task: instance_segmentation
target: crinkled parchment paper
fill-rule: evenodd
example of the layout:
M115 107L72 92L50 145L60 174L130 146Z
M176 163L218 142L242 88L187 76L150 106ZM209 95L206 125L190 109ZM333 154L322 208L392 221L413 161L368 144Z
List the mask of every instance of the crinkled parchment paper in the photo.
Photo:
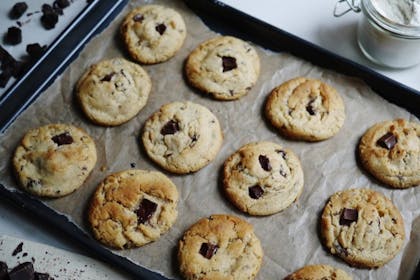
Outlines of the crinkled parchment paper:
M177 243L186 229L200 218L219 213L235 214L253 224L256 232L262 243L265 255L258 279L279 279L307 264L326 263L343 269L353 275L354 279L409 279L419 258L420 250L419 232L420 224L420 187L403 190L394 190L380 185L356 163L355 150L359 139L369 126L381 121L402 118L414 121L419 121L403 109L389 103L376 94L362 81L325 70L288 54L271 52L256 46L261 60L261 74L258 82L248 95L236 101L228 102L216 101L188 87L183 76L183 63L187 56L200 42L216 35L180 1L149 1L173 7L183 15L188 31L186 43L173 59L161 64L144 67L151 77L153 85L151 95L145 108L131 121L118 127L109 128L93 125L82 115L74 99L74 85L88 66L101 60L116 57L128 57L121 43L118 28L124 16L131 8L145 2L133 0L110 26L87 45L80 55L41 97L21 115L2 137L0 151L2 159L0 166L1 182L12 189L17 185L10 172L10 158L20 139L28 129L51 123L62 122L75 124L85 129L97 142L98 162L93 172L84 185L76 192L63 198L45 201L52 208L67 215L84 230L90 232L84 217L90 197L101 180L110 173L131 168L130 163L136 163L136 168L163 171L149 160L139 139L144 121L163 104L173 101L189 100L206 106L217 116L221 123L225 137L222 149L214 161L196 173L182 176L168 175L177 185L180 195L178 219L172 229L155 242L140 248L115 252L147 268L160 272L169 278L180 278L176 257ZM390 197L400 210L405 222L406 238L403 250L390 262L380 269L369 270L352 268L326 251L321 244L318 232L320 214L327 199L336 191L362 187L372 188ZM223 162L232 153L244 144L261 140L273 141L294 150L301 160L305 178L304 190L298 201L282 212L268 217L250 217L236 210L224 197L220 189L220 173ZM331 139L317 143L289 141L280 136L262 117L264 102L271 89L283 82L297 76L304 76L321 79L335 87L344 99L347 116L342 130Z

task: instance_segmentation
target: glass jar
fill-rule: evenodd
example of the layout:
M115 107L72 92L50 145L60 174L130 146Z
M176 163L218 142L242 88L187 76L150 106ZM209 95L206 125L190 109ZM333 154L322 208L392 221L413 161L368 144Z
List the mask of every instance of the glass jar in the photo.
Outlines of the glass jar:
M357 36L358 45L366 57L377 64L394 68L405 68L413 66L420 63L420 26L414 25L406 25L391 20L379 12L371 0L362 0L361 3L355 3L355 1L345 0L340 0L339 3L345 1L352 8L346 11L352 10L357 12L361 11L363 15L358 23ZM338 15L335 13L337 17L344 13Z

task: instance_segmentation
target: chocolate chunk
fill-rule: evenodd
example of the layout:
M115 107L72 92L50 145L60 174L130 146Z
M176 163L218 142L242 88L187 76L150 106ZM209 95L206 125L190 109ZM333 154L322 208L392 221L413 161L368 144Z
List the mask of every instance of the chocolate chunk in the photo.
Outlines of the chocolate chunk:
M222 58L223 72L226 72L234 69L238 67L237 66L236 59L232 57L224 56Z
M358 218L358 212L356 209L352 209L344 208L341 214L339 224L342 225L348 226L353 222L357 222Z
M28 44L26 47L26 52L30 55L31 59L35 60L42 56L42 54L46 51L47 47L46 45L42 46L41 47L39 43L36 43L32 44Z
M58 15L53 8L53 7L47 4L45 4L42 6L42 10L43 14L41 17L41 22L44 28L48 30L54 28L58 21Z
M140 204L139 208L136 210L136 214L138 217L138 223L143 224L149 220L157 209L157 204L147 199L143 199Z
M0 261L0 280L4 280L8 279L8 267L6 263Z
M44 14L53 13L55 12L53 7L51 5L47 4L43 4L42 7L42 13Z
M16 247L12 253L12 256L16 256L18 253L22 252L23 242L19 243L17 247Z
M34 280L53 280L53 279L49 274L45 273L41 273L35 272L34 276Z
M12 19L17 19L21 17L24 14L28 7L26 3L24 2L19 2L14 5L9 13L9 17Z
M306 109L306 111L311 115L315 115L316 113L315 108L314 110L313 104L315 100L313 99L307 104Z
M219 247L210 243L202 243L199 253L204 257L208 259L211 259L214 254L216 254L217 251Z
M163 35L166 30L166 25L162 23L162 24L157 25L155 28L157 32L161 35Z
M9 279L12 280L33 280L34 278L34 271L33 264L30 262L26 262L21 264L20 264L14 268L9 272Z
M286 153L282 150L275 150L275 152L281 155L283 159L286 159Z
M63 9L69 6L70 4L71 3L67 0L55 0L53 5L54 7L58 7L62 9Z
M397 142L397 140L395 136L390 132L388 132L388 133L381 137L377 142L378 145L389 150L390 150L394 147Z
M100 81L107 81L107 82L111 81L112 77L117 73L113 72L109 74L108 74L101 79Z
M141 14L135 14L137 15L133 16L133 20L136 22L142 22L144 20L144 16Z
M179 131L179 126L178 122L174 121L175 120L171 120L165 124L162 128L160 132L162 135L166 135L170 134L170 135L174 134Z
M69 133L70 132L65 132L59 135L55 135L55 136L51 138L53 142L54 142L59 146L63 145L72 144L74 141L72 137Z
M16 27L11 27L9 28L5 38L5 42L8 44L12 45L16 45L22 42L22 33L20 28Z
M258 185L254 185L256 186L249 187L249 196L254 199L258 199L264 194L264 190Z
M270 164L269 160L266 156L262 155L260 155L259 158L259 162L262 168L266 171L271 171L272 169L271 165Z

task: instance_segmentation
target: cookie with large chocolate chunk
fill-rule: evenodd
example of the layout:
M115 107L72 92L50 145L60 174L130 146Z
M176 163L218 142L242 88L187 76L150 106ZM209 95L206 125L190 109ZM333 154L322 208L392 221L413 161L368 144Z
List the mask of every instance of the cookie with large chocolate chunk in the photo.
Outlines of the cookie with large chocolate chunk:
M263 253L259 239L254 233L252 225L237 217L228 215L213 215L208 218L203 218L189 228L184 234L182 238L179 242L178 257L181 272L186 279L196 280L205 279L235 279L242 280L255 278L261 266L263 257Z
M215 158L220 148L223 141L223 134L218 120L214 114L209 110L201 105L190 102L173 102L163 106L148 119L145 124L142 136L142 140L147 153L149 157L164 169L174 173L183 174L194 172L202 168Z
M319 141L327 139L335 135L344 124L345 114L344 104L340 96L335 89L322 81L300 77L288 81L273 89L268 98L265 108L265 113L271 124L277 128L281 134L292 139L310 141Z
M116 126L126 122L135 117L146 104L151 88L151 80L149 76L141 66L121 58L113 58L115 59L105 60L91 66L79 80L76 87L76 94L83 111L88 118L96 124L108 126Z
M396 256L402 247L405 234L403 220L399 211L389 199L380 193L367 189L350 189L340 192L338 192L331 196L324 208L321 219L321 229L322 241L331 253L338 256L351 265L358 267L373 268L382 266Z
M52 124L33 129L26 133L16 150L13 159L13 165L18 180L22 188L32 194L48 197L60 197L68 194L74 191L80 187L89 175L95 165L97 157L95 144L91 137L83 130L72 125L66 124Z
M254 86L259 76L260 68L259 56L253 47L249 44L237 38L229 36L220 36L201 43L194 51L190 54L185 65L186 76L191 85L206 93L210 94L215 98L221 100L233 100L241 97L248 93L250 89Z
M286 149L279 145L271 142L257 142L248 144L242 147L234 153L225 161L223 171L223 185L225 193L231 202L242 211L252 215L268 215L276 213L286 208L291 204L298 199L303 189L304 181L303 172L298 158L290 149Z
M156 5L145 5L133 9L126 17L121 26L121 31L124 42L132 58L140 63L149 64L153 64L166 61L173 57L183 44L186 36L186 27L183 19L179 13L172 9L167 7Z
M344 271L340 269L327 265L308 265L287 276L284 280L351 280L352 278Z
M95 192L90 203L90 207L88 216L92 231L96 239L112 248L123 249L142 246L156 240L164 233L168 231L175 221L177 217L178 192L176 187L169 178L159 172L139 170L127 170L110 175L104 179Z
M393 121L387 121L376 124L367 130L361 139L358 147L359 157L364 168L380 181L394 188L407 188L420 185L420 124L416 122L411 122L401 119L397 119Z

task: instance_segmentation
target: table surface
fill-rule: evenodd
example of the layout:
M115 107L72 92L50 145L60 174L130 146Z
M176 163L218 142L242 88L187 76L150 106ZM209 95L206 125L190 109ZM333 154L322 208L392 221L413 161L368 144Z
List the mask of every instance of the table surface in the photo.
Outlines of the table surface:
M385 69L374 65L364 58L356 44L356 29L360 14L350 13L340 18L333 17L333 11L336 0L315 1L301 0L287 1L287 6L285 1L271 0L260 0L257 5L255 0L224 0L221 1L267 22L343 56L370 67L387 76L403 83L415 89L420 90L420 79L414 77L420 77L420 65L409 69L399 70ZM47 244L63 249L84 254L83 251L53 229L46 228L29 218L23 210L15 208L0 200L0 235L9 235ZM67 22L69 22L82 6L78 5L73 5L65 11L69 16L61 18L60 27L52 31L38 33L36 38L39 42L48 44ZM11 21L7 22L7 12L16 1L2 0L0 4L0 32L5 32ZM24 34L31 34L31 28L39 28L39 22L35 22L25 28ZM41 3L44 1L29 1L33 6L37 2ZM23 51L9 48L14 53ZM28 35L27 40L36 39ZM74 0L78 2L85 0ZM121 279L126 278L121 275Z

